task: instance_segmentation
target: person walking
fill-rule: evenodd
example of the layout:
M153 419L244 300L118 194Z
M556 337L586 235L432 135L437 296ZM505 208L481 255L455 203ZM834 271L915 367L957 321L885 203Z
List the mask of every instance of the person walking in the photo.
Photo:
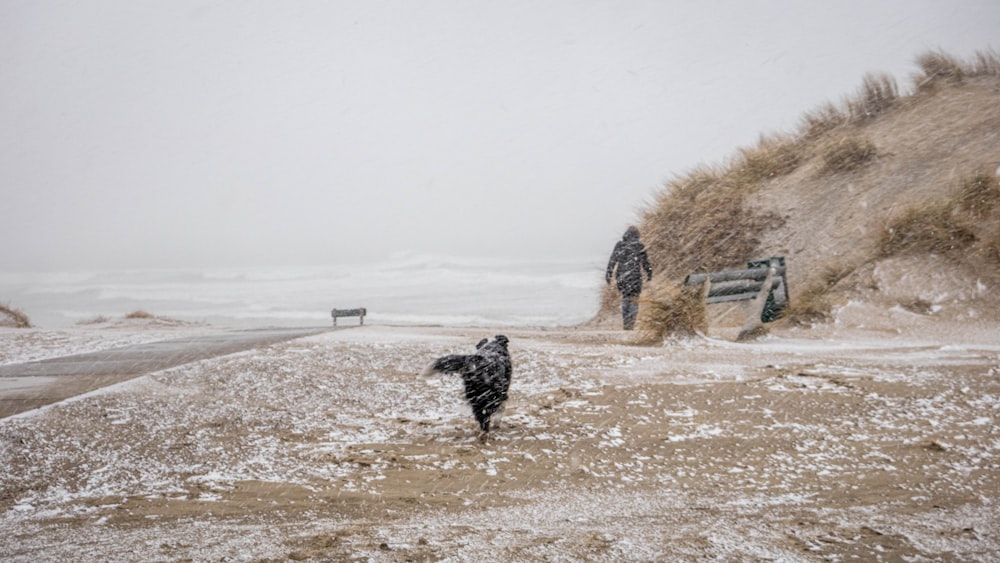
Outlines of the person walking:
M641 292L643 283L643 272L645 272L647 281L651 280L652 270L644 245L640 240L638 227L628 226L621 240L617 242L610 257L606 271L606 283L610 284L611 278L614 273L617 287L622 297L622 314L624 330L632 330L638 311L638 297Z

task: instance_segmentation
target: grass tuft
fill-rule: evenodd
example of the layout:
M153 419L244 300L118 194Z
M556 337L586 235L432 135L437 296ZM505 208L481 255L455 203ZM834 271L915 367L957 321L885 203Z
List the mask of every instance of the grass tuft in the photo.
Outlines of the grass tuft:
M8 304L0 304L0 326L4 326L18 328L32 328L29 317L22 311L12 307Z
M986 217L1000 204L1000 184L996 174L985 171L980 171L963 181L959 196L958 205L973 217L979 219Z
M801 292L792 305L783 312L782 318L798 326L807 326L828 320L832 309L830 294L834 287L855 271L854 267L844 265L827 267L820 276L819 280L807 287L805 291Z
M961 253L977 240L972 229L968 227L957 212L952 202L939 202L922 206L911 207L895 217L884 231L879 244L879 256L883 258L906 253L932 253L959 258Z
M738 183L753 183L789 174L797 168L802 159L802 151L794 139L778 137L762 137L757 146L751 149L744 148L739 150L739 158L729 174L740 179Z
M965 62L940 50L927 52L918 56L916 61L920 70L912 78L917 91L926 91L934 88L938 83L945 82L958 83L967 78L981 76L1000 76L1000 55L994 50L990 49L983 51L977 51L971 61Z
M669 285L662 285L649 292L640 301L640 308L637 324L636 344L645 345L659 345L668 337L684 338L707 332L707 321L705 308L698 288L683 287L679 289Z
M920 72L912 78L918 91L924 90L932 86L941 80L956 82L961 81L967 73L960 60L942 51L929 51L918 56L916 60Z
M143 310L137 310L129 313L125 315L124 319L151 319L156 317L152 314Z
M1000 55L994 50L990 49L985 51L977 51L974 59L970 64L966 66L966 73L971 76L1000 76Z
M821 174L829 174L850 172L858 169L877 158L878 152L874 144L869 139L853 135L838 138L822 150L823 166L820 171Z
M782 220L777 214L755 212L746 208L744 202L764 181L793 171L801 162L802 148L794 139L774 136L762 137L757 147L741 150L739 156L727 167L699 167L686 176L674 178L641 217L640 230L655 269L666 274L666 279L677 278L694 271L709 271L746 261L759 244L761 233L766 229L779 227Z
M845 112L838 108L833 104L828 102L824 105L816 109L806 113L800 121L800 133L806 140L814 140L821 137L839 127L849 123L849 117Z
M847 101L847 110L853 122L860 122L870 120L884 113L895 104L899 96L897 84L891 76L884 74L867 74L858 93L854 98Z

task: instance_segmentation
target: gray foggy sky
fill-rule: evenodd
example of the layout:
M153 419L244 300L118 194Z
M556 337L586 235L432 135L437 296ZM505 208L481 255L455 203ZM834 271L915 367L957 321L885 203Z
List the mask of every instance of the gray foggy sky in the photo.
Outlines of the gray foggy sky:
M149 267L321 264L379 259L400 253L546 258L603 256L663 181L703 163L718 163L763 134L794 129L802 113L855 92L866 72L888 72L907 90L917 54L939 48L961 58L999 45L1000 1L907 0L722 2L618 1L114 1L0 0L0 187L4 211L0 226L0 262L4 271Z

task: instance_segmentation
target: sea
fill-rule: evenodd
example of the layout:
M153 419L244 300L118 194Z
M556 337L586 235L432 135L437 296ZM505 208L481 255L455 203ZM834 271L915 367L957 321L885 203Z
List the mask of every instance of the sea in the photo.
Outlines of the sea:
M302 327L330 325L332 309L366 308L365 324L491 327L551 327L576 325L592 317L597 311L604 270L600 259L514 260L413 255L393 257L380 262L297 267L149 269L92 271L0 273L0 303L23 311L38 328L63 328L104 319L115 319L139 310L158 317L237 328ZM357 324L358 318L338 319L340 325Z

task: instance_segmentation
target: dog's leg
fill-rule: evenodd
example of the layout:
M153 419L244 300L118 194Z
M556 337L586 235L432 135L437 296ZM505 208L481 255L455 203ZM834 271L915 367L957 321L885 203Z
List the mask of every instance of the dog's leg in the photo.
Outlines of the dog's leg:
M490 421L493 428L498 427L501 421L505 411L505 403L501 403L492 416Z

